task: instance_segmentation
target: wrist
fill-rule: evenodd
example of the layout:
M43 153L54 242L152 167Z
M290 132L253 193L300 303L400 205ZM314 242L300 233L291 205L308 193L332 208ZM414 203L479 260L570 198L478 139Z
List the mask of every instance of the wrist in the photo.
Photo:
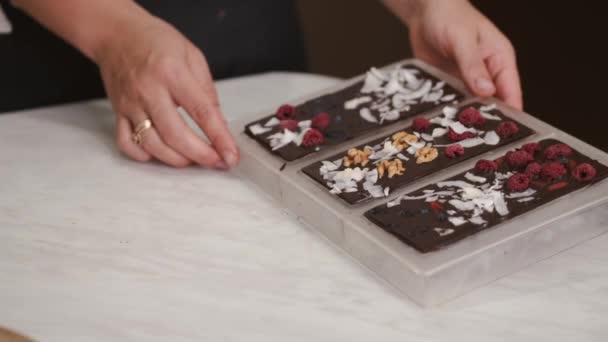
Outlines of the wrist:
M440 10L447 6L458 7L465 5L470 5L469 0L383 0L386 6L406 25L411 26L419 22L430 13Z

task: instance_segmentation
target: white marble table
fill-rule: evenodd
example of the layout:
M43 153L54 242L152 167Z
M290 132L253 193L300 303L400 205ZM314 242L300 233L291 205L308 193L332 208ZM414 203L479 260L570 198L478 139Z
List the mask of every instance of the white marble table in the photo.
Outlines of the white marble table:
M281 208L236 175L199 169L175 170L155 164L137 164L124 159L113 146L113 114L105 101L31 110L20 114L0 115L0 324L43 341L360 341L542 341L606 341L608 337L608 236L604 235L473 292L436 309L424 310L397 294L322 239L281 212ZM229 120L334 84L335 80L316 76L277 73L219 82L220 95Z

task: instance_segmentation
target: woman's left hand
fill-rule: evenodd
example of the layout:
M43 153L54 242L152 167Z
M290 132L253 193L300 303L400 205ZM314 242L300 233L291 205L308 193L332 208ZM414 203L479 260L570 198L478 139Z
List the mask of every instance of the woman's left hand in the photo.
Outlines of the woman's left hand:
M470 90L476 95L482 97L496 96L517 109L522 109L523 105L520 82L514 49L508 38L487 18L466 0L409 0L410 6L405 6L406 2L395 0L385 0L388 6L409 25L411 45L415 56L463 79Z

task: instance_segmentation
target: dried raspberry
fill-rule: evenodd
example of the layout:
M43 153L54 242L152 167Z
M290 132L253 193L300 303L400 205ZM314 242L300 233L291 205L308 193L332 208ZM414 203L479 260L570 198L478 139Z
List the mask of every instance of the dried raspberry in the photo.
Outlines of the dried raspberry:
M460 156L464 154L464 148L459 144L454 144L449 146L448 146L445 151L446 156L450 158L454 158L458 156Z
M539 163L535 162L529 163L525 170L525 174L531 179L535 179L539 177L540 173L541 173L542 167Z
M295 120L287 119L289 120L281 120L279 125L281 129L286 129L295 132L298 128L298 122Z
M494 161L482 159L476 163L475 167L475 171L479 173L489 173L494 172L498 170L498 165Z
M413 121L412 127L415 131L420 132L424 132L430 127L431 123L429 120L423 117L416 117Z
M541 175L543 179L553 182L553 181L557 180L567 173L566 169L561 163L557 162L549 162L542 165Z
M319 113L312 119L311 126L320 130L324 130L331 122L331 118L328 113L322 112L320 113Z
M313 128L311 128L304 134L302 144L309 147L312 146L316 146L322 144L324 140L323 134L318 130Z
M469 107L460 112L459 117L459 121L464 125L469 127L476 126L480 127L484 125L486 120L485 119L478 110L472 107Z
M511 152L507 153L506 158L509 165L514 168L522 168L526 166L535 159L527 152L523 150L518 150L520 151Z
M531 155L534 156L536 152L540 151L541 147L540 148L540 144L536 143L527 143L522 146L522 150L526 151L527 152Z
M502 138L508 138L518 133L519 132L519 128L517 124L515 122L511 121L504 121L506 122L501 122L498 126L496 130L496 133Z
M564 157L568 157L572 154L572 150L569 146L565 144L559 143L560 144L556 144L549 146L546 150L545 148L544 154L545 158L549 160L553 160L558 159Z
M583 182L592 180L596 175L596 169L591 165L587 163L581 163L576 167L572 173L573 177L577 179L579 181L583 181Z
M467 131L460 134L457 133L451 129L450 129L448 133L449 140L450 139L454 141L460 141L471 138L475 137L475 134L472 133Z
M567 182L558 182L560 183L556 183L549 186L548 189L549 191L553 191L561 189L565 187L570 183Z
M283 120L290 119L294 117L295 117L295 107L292 107L294 106L288 104L284 104L278 108L275 114L279 119Z
M522 173L517 173L509 178L507 182L507 186L510 191L515 192L519 192L524 191L529 188L530 184L530 179L526 174Z

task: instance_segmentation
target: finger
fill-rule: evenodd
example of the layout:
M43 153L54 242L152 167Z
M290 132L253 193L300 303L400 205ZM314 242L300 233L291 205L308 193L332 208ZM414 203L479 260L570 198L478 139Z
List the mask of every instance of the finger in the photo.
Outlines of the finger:
M483 97L488 97L495 94L496 88L488 71L477 40L470 37L460 39L454 43L453 51L456 62L465 82L469 88L475 95Z
M148 153L160 161L171 166L181 168L188 166L190 164L190 160L181 155L165 144L159 136L153 124L151 128L145 130L141 133L142 139L141 147ZM133 125L135 126L147 119L146 115L142 113L137 113L133 115Z
M151 97L145 100L145 108L154 123L160 137L171 148L185 157L201 165L210 167L225 168L219 155L201 138L189 127L183 118L177 111L177 107L166 90L157 89L150 92Z
M508 52L498 55L496 54L489 57L486 61L488 68L497 88L497 96L506 103L517 109L522 110L523 108L523 102L521 84L514 52Z
M183 106L205 133L215 148L230 167L237 166L239 159L239 155L237 146L229 130L224 116L221 111L219 101L215 87L204 58L199 54L197 58L190 62L193 77L185 74L179 75L178 82L173 83L174 95L177 101Z
M133 141L131 136L133 131L133 128L127 117L121 115L117 115L116 130L116 142L120 150L125 154L134 160L138 161L143 162L149 161L152 156L139 146Z

